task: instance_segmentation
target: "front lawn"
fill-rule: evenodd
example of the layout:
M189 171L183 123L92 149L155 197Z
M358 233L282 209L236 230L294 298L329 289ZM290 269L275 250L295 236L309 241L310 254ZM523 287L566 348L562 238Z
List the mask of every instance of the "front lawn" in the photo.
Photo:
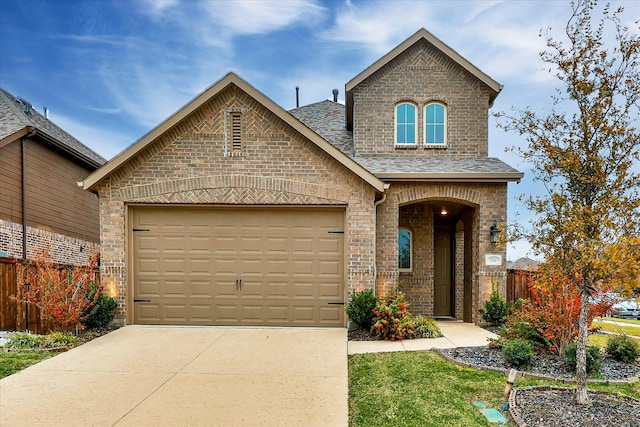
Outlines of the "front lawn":
M14 352L2 352L0 348L0 378L6 377L22 370L41 361L60 353L46 351Z
M636 326L625 326L622 322L615 324L594 320L592 324L592 328L599 328L603 331L615 333L620 334L626 334L630 336L640 337L640 327ZM614 321L618 322L618 318Z
M494 408L500 408L506 400L502 395L506 380L506 374L460 367L446 361L432 352L400 352L354 355L349 357L349 423L350 427L383 425L404 426L458 426L462 427L491 425L471 403L475 401L481 401ZM600 385L592 387L598 390L619 392L640 399L640 382L631 385L619 386ZM561 385L548 381L518 377L516 387L532 385Z

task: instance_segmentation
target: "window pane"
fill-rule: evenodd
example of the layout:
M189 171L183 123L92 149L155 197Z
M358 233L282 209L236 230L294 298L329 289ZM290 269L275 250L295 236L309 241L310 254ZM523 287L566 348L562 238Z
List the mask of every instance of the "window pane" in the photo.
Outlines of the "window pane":
M426 122L429 123L434 123L435 119L434 109L434 105L430 105L426 107Z
M415 126L409 125L406 129L406 143L415 143Z
M443 144L444 142L444 125L439 125L435 127L435 134L434 143L438 143Z
M398 268L403 269L411 269L411 235L409 231L400 229L398 236Z

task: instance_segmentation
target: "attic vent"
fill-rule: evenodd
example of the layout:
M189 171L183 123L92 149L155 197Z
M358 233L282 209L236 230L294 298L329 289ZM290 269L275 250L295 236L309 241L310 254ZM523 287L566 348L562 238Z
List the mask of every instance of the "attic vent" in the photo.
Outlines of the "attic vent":
M243 124L243 120L242 116L244 112L244 108L238 108L237 107L226 110L225 119L225 150L224 155L227 157L244 156L245 147L244 145Z
M238 152L242 151L242 135L241 120L241 116L239 112L231 113L231 152Z

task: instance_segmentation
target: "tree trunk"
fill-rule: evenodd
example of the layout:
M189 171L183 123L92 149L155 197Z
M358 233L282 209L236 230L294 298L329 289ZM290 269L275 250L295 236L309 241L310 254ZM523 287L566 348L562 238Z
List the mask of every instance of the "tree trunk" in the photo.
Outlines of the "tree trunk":
M586 405L589 401L587 393L586 351L588 334L588 322L590 295L586 287L582 287L580 292L581 300L579 322L579 328L576 355L576 402L581 405Z

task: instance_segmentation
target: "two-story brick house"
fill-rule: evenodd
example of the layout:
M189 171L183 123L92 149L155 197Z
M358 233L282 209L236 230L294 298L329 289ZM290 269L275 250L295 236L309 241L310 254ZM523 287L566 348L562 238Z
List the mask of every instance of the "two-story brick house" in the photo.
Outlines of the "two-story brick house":
M505 249L490 243L491 227L506 222L507 182L520 180L522 174L499 160L488 156L488 111L502 87L424 29L419 31L346 84L346 106L329 100L287 112L231 72L85 180L83 187L100 195L102 275L112 293L119 295L121 321L145 324L344 326L344 304L353 290L373 288L381 295L401 283L414 313L478 321L477 311L495 285L505 290Z

